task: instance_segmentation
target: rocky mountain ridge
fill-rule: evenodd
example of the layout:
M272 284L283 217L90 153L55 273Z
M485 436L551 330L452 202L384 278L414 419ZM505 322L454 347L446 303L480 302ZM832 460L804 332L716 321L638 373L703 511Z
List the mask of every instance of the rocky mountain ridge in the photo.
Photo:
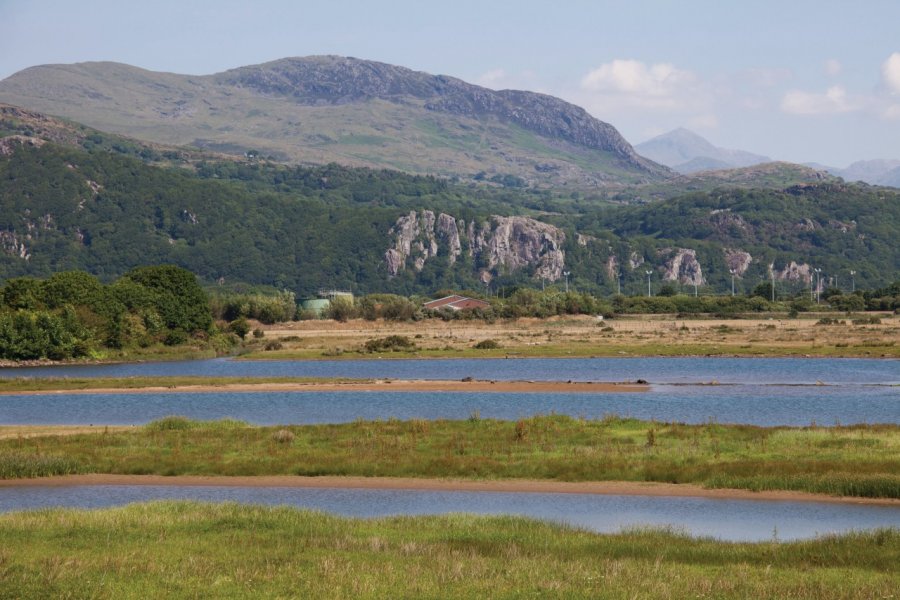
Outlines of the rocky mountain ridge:
M383 63L331 55L284 59L205 76L157 73L115 63L88 63L31 67L0 82L0 101L70 118L96 128L159 143L189 144L208 149L239 154L254 152L288 162L339 163L354 166L390 167L413 172L471 177L483 171L488 177L512 175L529 184L558 184L603 185L669 180L673 172L639 155L613 126L591 116L583 109L554 97L526 91L492 91L452 77L424 73Z

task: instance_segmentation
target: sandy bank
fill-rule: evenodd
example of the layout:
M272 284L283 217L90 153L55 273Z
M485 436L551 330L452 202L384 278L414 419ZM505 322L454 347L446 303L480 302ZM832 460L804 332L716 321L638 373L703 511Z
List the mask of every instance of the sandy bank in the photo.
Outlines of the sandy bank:
M528 480L478 480L337 476L306 477L300 476L179 476L87 474L28 479L0 480L0 488L23 487L55 487L109 485L140 486L198 486L319 488L408 490L541 493L557 493L670 497L686 497L772 501L791 501L880 505L900 507L900 499L842 497L791 491L766 491L758 492L734 489L709 489L691 484L610 481L596 482L571 482Z
M241 383L229 384L157 386L130 388L125 387L15 391L2 391L2 395L88 394L119 393L157 393L164 392L195 393L222 392L261 392L280 391L303 392L341 391L382 391L437 392L517 392L521 393L560 392L583 393L644 392L649 390L649 385L624 382L567 382L535 381L500 381L478 380L469 381L451 380L374 380L363 382L305 383Z

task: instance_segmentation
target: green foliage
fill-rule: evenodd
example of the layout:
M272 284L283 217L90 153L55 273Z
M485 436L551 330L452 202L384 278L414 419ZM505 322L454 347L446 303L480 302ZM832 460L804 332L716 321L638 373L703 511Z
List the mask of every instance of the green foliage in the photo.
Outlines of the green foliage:
M375 338L366 341L363 346L363 351L368 353L383 352L399 352L415 350L416 344L406 336L400 335L391 335L383 338Z
M208 298L205 292L198 283L194 274L183 268L173 265L138 267L126 273L125 277L151 291L153 295L153 307L163 319L165 326L172 330L180 330L186 332L209 331L212 324Z
M197 284L194 275L178 266L139 267L111 285L104 285L95 277L83 272L66 272L56 274L46 280L19 278L9 280L0 290L0 358L16 360L48 359L59 360L87 356L92 349L106 346L110 348L145 347L161 342L170 345L181 345L193 336L204 336L210 332L212 321L205 294Z
M476 343L472 348L479 349L498 349L502 347L499 342L493 339L485 339Z
M107 281L141 264L178 264L208 281L242 281L310 295L327 288L349 289L357 293L427 294L442 288L481 289L477 267L486 267L484 256L471 255L464 235L462 254L453 265L441 251L418 272L410 268L389 279L382 256L391 243L388 233L398 217L412 210L442 211L469 222L484 222L490 215L531 214L563 229L571 288L597 296L615 293L618 281L605 270L610 256L616 256L623 292L636 295L646 289L645 266L631 268L628 259L633 253L648 265L661 266L666 248L694 248L708 283L707 291L730 292L731 278L722 248L741 249L754 256L748 270L735 283L743 295L768 276L769 263L780 271L792 261L820 266L826 274L841 274L853 269L858 288L882 285L897 277L900 249L894 242L900 229L900 194L883 188L827 183L777 190L720 189L686 194L640 206L612 206L590 199L540 190L455 184L443 179L329 165L321 167L287 167L258 161L197 164L196 171L154 167L121 153L79 151L48 143L39 148L23 147L0 161L0 229L27 243L30 260L0 252L0 276L8 279L80 269ZM218 316L230 321L241 315L267 322L292 319L290 302L250 296L221 302ZM493 272L495 289L535 285L535 275L527 269L509 272ZM36 304L26 279L10 290L6 306L31 309L49 308ZM899 292L865 298L869 308L900 308ZM777 281L776 295L793 296L807 288L804 282ZM410 307L391 306L402 320L410 317ZM93 306L93 311L109 316L118 308ZM93 287L86 279L79 294L89 298ZM392 318L360 305L367 316ZM683 290L674 282L663 293ZM593 236L585 244L576 234Z
M229 323L228 330L237 335L243 340L250 331L252 327L245 317L239 317Z

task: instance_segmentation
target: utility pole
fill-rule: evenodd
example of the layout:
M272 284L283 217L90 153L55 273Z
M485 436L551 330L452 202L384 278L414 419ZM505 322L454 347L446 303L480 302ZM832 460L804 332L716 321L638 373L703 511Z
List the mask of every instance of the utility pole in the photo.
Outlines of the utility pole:
M774 304L775 298L775 274L774 269L772 269L771 276L771 302L773 302Z
M849 273L851 277L851 293L855 292L855 277L856 271L854 270L850 270Z
M821 268L815 268L814 270L816 274L816 290L815 288L816 296L816 303L819 304L820 302L820 298L821 276Z
M570 274L570 271L564 271L563 273L565 277L565 291L567 295L569 291L569 287L568 278Z
M731 279L731 296L734 297L735 295L735 276L736 272L734 269L730 269Z
M645 272L648 278L648 297L651 297L651 279L652 271L650 270L646 270Z
M621 296L621 274L617 269L616 273L617 287L617 294Z

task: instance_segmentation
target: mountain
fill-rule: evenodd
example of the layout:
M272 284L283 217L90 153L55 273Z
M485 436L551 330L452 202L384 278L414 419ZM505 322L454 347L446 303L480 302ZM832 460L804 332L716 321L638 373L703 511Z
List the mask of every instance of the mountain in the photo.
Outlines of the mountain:
M900 171L900 160L893 160L878 159L874 160L857 161L845 168L836 173L847 181L860 181L875 185L892 185L897 186L898 182L897 175Z
M816 163L804 163L813 169L826 171L849 182L862 182L874 185L900 187L900 160L880 159L856 161L845 168L830 167Z
M878 185L890 186L900 188L900 165L898 167L881 175L878 180Z
M308 295L321 288L347 288L361 292L424 293L440 289L527 284L558 280L565 270L579 290L611 293L620 274L624 290L640 289L649 268L664 280L683 285L708 285L723 292L730 287L730 268L739 271L741 289L750 289L773 268L788 290L804 290L813 265L831 275L855 269L859 286L885 285L896 278L900 265L900 191L827 181L778 189L738 189L711 181L709 189L643 205L618 207L540 191L454 183L447 179L344 166L287 166L254 159L196 160L169 150L159 150L52 119L41 126L40 115L0 110L0 279L83 268L108 281L138 265L171 263L188 268L207 280L266 284ZM781 177L777 163L765 177Z
M670 167L683 174L687 174L707 170L714 170L750 166L771 161L770 158L739 150L733 150L716 147L704 138L693 132L683 128L679 128L651 139L635 146L636 151L652 160Z
M673 177L672 171L639 155L612 125L596 119L581 108L548 95L516 90L493 91L447 76L436 76L384 63L334 56L283 59L206 76L195 76L153 72L122 64L105 62L36 66L20 72L0 82L0 101L64 117L99 129L161 144L184 145L239 155L250 153L286 162L391 168L413 173L475 178L522 185L568 185L584 187L660 181Z

